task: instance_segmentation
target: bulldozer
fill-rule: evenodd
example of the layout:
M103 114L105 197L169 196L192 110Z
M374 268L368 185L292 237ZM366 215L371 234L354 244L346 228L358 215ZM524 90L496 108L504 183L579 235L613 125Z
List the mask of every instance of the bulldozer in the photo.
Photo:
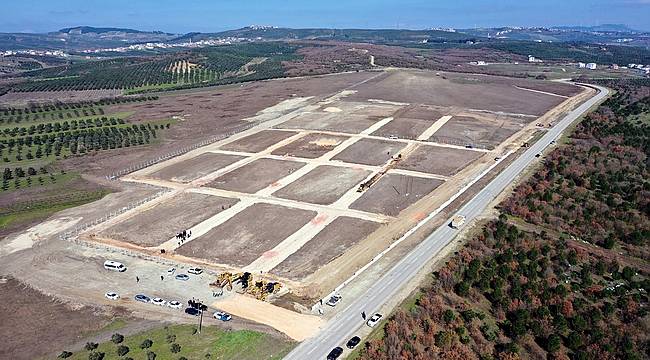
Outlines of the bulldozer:
M266 300L267 296L270 294L277 293L283 286L278 282L269 282L264 280L254 281L252 274L250 272L246 272L234 274L229 272L223 272L218 275L216 280L209 285L215 287L222 289L226 288L229 292L233 290L233 284L237 283L241 284L241 289L236 290L241 293L247 293L262 301Z

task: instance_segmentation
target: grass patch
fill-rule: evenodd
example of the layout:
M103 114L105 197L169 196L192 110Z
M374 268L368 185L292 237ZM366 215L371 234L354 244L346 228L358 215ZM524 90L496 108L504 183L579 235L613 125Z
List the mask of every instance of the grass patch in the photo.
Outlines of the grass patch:
M214 326L204 327L201 334L194 334L195 326L191 325L172 325L154 329L138 334L125 337L123 343L118 345L111 342L101 343L96 351L105 353L104 359L121 359L125 358L117 355L117 349L119 345L128 346L129 352L124 356L136 359L146 359L148 350L155 353L157 359L176 359L183 357L190 359L248 360L259 359L280 359L294 347L294 343L276 338L264 333L246 330L236 331L227 331ZM82 349L69 358L75 360L88 359L89 352ZM150 348L141 349L141 345L147 338L153 342ZM171 347L172 343L180 345L180 352L173 353ZM176 338L171 342L167 341L172 337Z

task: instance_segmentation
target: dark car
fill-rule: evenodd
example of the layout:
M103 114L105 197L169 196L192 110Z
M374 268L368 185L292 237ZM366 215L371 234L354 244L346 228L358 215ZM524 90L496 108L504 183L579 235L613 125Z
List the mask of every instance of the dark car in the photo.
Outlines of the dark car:
M134 296L135 300L140 302L149 303L151 302L151 299L147 296L142 294L138 294Z
M201 312L197 309L190 307L189 307L185 309L185 313L194 316L198 316L200 313Z
M338 359L341 354L342 354L343 350L341 347L337 347L333 349L330 352L327 356L327 360L334 360Z
M361 341L360 337L356 336L354 336L346 343L346 347L350 349L352 349L356 347L360 342Z

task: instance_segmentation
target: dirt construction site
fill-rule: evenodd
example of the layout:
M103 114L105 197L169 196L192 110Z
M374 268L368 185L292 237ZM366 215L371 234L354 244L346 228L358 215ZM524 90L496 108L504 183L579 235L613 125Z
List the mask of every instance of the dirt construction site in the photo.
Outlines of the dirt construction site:
M68 300L79 297L100 303L107 286L124 294L125 306L143 307L129 299L141 291L166 298L192 296L209 301L210 306L230 312L235 316L270 326L301 341L321 325L324 317L312 312L312 305L370 262L397 239L501 159L510 156L579 102L587 91L567 83L503 78L480 75L389 69L352 75L356 79L332 93L302 97L299 93L245 120L259 124L225 139L121 177L117 181L126 191L120 196L84 206L81 213L102 211L115 214L69 238L56 238L57 252L39 255L36 272L50 272L49 281L61 281L61 288L49 285L45 275L21 273L13 275ZM195 265L206 271L183 283L164 273L172 266L179 272ZM100 264L107 259L122 261L130 269L125 273L106 274ZM83 273L83 287L75 289L65 275L74 270ZM35 249L44 230L42 226L28 236ZM149 200L127 209L125 205L146 195ZM376 263L375 274L391 263L385 261ZM57 231L74 229L77 223L67 223ZM72 212L65 219L77 218Z

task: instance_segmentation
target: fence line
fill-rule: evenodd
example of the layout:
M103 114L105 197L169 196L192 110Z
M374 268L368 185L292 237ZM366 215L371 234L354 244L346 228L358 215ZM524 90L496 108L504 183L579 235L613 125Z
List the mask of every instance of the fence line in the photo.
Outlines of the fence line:
M187 153L198 148L202 147L227 138L236 134L254 127L260 124L262 121L258 121L243 126L237 129L224 134L218 135L213 137L183 148L147 161L134 165L127 167L129 168L122 169L105 176L106 179L112 181L116 180L125 175L145 168L153 165Z
M117 210L109 212L109 213L88 223L85 223L74 227L74 228L59 235L59 240L68 240L72 239L76 237L82 232L90 228L98 225L107 221L132 209L139 206L151 201L171 191L172 190L167 189L158 192L143 199L130 203L123 207Z

